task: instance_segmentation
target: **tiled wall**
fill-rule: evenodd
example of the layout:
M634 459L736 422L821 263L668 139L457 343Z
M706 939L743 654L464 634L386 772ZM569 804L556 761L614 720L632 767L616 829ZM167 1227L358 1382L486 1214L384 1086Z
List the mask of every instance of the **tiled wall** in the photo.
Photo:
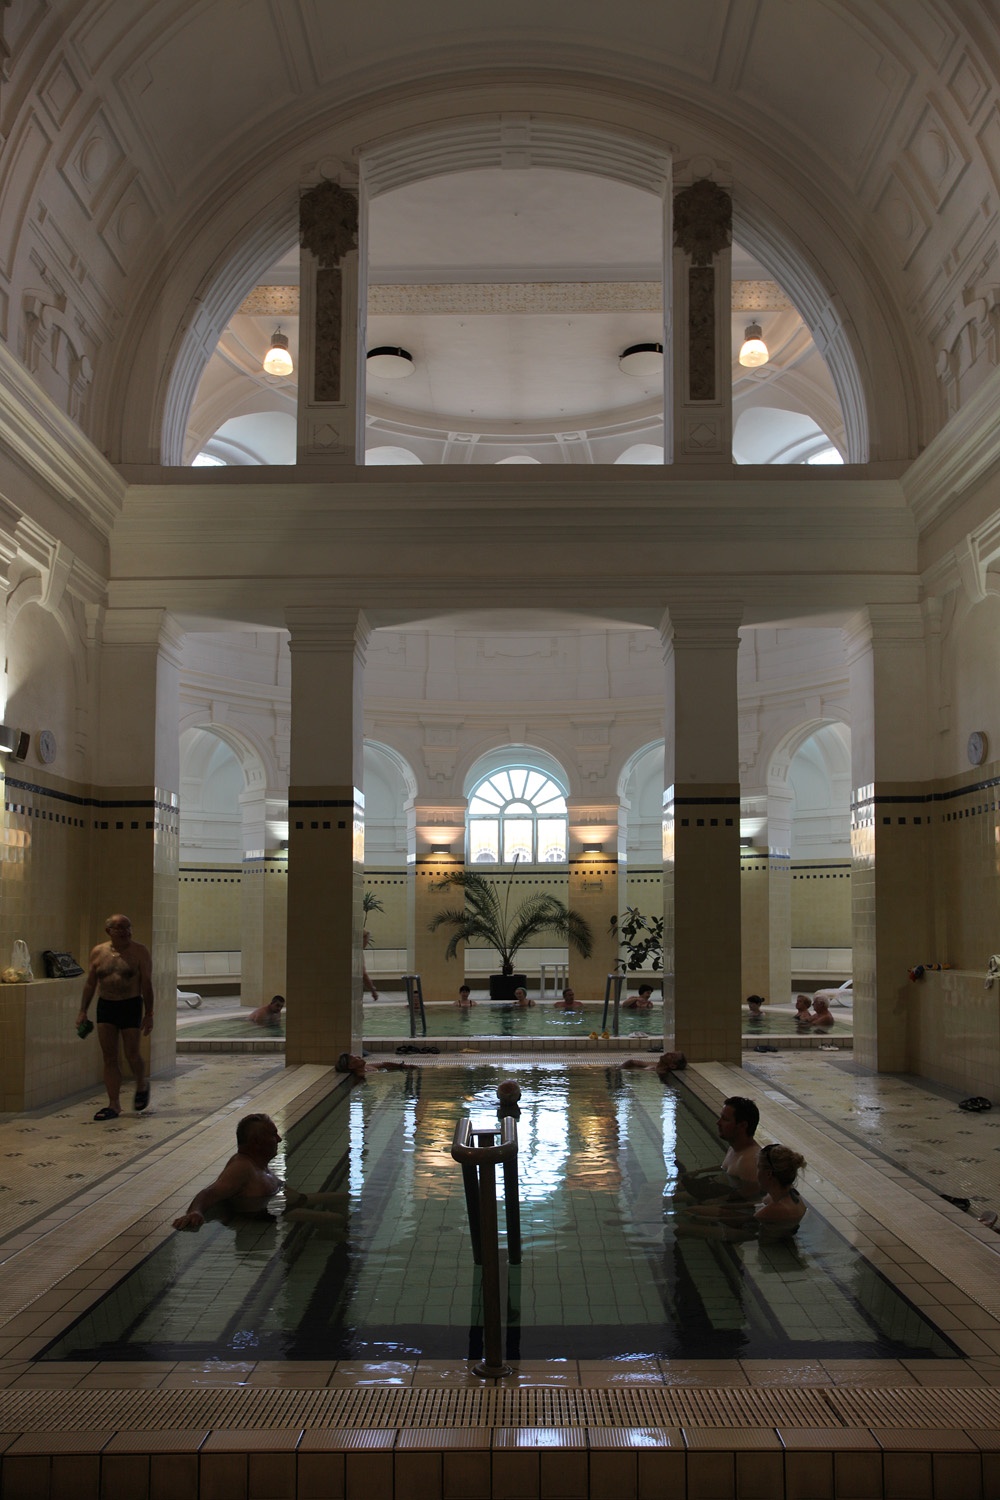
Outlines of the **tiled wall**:
M242 942L241 866L212 864L201 866L191 863L181 865L179 876L178 947L181 951L223 950L240 950Z
M4 787L3 841L0 850L0 969L9 965L12 945L18 937L27 941L36 978L46 976L41 956L43 949L70 950L85 967L91 946L100 936L85 895L88 885L95 809L87 789L41 771L8 764Z
M3 837L0 856L0 968L9 964L12 942L21 937L28 943L36 982L44 979L43 949L70 950L86 969L91 947L103 938L103 924L110 912L124 910L133 920L136 938L152 948L154 988L159 999L150 1051L153 1070L172 1065L174 1059L178 842L176 798L149 787L100 788L70 783L43 770L8 764L3 782L4 800ZM80 1075L81 1046L69 1021L65 1043L50 1036L52 1019L39 1013L35 1030L26 1034L27 1077L45 1076L48 1100L93 1081ZM82 979L57 990L71 1022L78 1008ZM35 1103L43 1102L36 1085L32 1094Z
M80 980L45 980L26 985L0 985L0 1111L31 1110L98 1083L102 1077L102 1061L96 1031L82 1041L74 1029L79 1008Z
M846 857L842 859L793 861L791 873L791 943L793 947L851 947L851 860Z
M1000 1098L1000 979L987 990L981 972L927 970L922 978L909 983L905 998L909 1044L908 1070L973 1095L983 1095L995 1099Z

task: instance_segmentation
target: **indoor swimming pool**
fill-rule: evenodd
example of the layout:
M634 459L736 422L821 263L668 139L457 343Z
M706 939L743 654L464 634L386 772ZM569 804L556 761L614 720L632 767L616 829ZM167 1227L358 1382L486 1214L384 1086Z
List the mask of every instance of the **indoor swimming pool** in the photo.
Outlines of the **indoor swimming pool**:
M427 1036L441 1038L508 1037L531 1038L584 1038L603 1029L603 1005L593 1005L571 1012L554 1009L552 1002L538 1003L534 1009L523 1010L484 1001L469 1010L442 1003L426 1005ZM284 1037L283 1026L256 1026L249 1021L247 1014L203 1017L179 1024L178 1035L184 1038L216 1038L258 1040ZM794 1011L775 1009L756 1019L743 1015L742 1030L746 1037L832 1034L841 1040L853 1030L850 1010L824 1028L796 1025ZM364 1005L363 1036L374 1040L409 1037L409 1019L406 1005L396 1000L385 1002ZM619 1036L641 1039L662 1038L664 1031L664 1008L658 1004L650 1011L620 1011Z
M535 1064L507 1069L522 1087L519 1169L524 1260L506 1274L507 1358L816 1358L955 1357L957 1348L812 1208L794 1240L727 1243L680 1236L674 1200L678 1159L688 1168L717 1165L723 1155L712 1113L679 1081L664 1083L651 1071ZM460 1170L449 1155L455 1124L461 1116L495 1119L497 1069L478 1065L467 1069L440 1066L374 1075L348 1092L337 1090L289 1130L274 1167L300 1190L348 1192L347 1226L247 1220L208 1223L198 1234L173 1234L41 1353L48 1360L412 1359L477 1357L481 1351L479 1274L472 1261Z

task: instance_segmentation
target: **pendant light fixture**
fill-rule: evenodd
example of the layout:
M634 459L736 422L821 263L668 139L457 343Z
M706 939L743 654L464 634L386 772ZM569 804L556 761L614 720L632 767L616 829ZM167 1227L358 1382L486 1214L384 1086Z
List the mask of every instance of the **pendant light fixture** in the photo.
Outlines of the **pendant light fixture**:
M280 324L272 336L270 346L263 360L263 369L270 375L281 377L291 374L294 367L293 362L289 349L289 339L280 332Z
M745 339L738 356L739 363L744 367L755 368L762 366L769 361L769 351L763 340L761 326L756 323L750 323L745 330Z

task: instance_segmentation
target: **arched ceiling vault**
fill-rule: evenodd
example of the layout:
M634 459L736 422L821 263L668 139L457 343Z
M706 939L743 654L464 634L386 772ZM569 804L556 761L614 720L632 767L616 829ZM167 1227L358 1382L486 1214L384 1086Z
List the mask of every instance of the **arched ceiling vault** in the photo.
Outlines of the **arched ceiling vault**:
M350 169L359 148L397 133L500 108L589 120L669 149L678 159L706 155L730 165L735 199L749 246L763 259L769 247L815 284L816 338L849 339L868 399L873 457L911 457L996 364L989 267L997 256L1000 119L995 22L956 0L883 0L867 6L824 0L720 0L709 6L686 0L620 0L614 8L509 0L434 0L419 8L388 0L348 8L307 0L244 0L235 26L229 0L198 4L169 0L56 0L48 6L5 7L0 14L8 62L0 122L5 170L0 178L0 277L7 343L31 363L44 332L67 352L48 382L52 393L113 458L157 458L169 371L193 326L205 348L220 324L213 289L245 284L285 245L300 183Z

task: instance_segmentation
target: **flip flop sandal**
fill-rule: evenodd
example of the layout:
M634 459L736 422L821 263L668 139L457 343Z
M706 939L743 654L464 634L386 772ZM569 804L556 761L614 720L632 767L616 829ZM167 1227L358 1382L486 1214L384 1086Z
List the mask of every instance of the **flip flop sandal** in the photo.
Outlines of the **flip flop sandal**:
M958 1197L945 1194L938 1195L944 1200L963 1211L968 1212L971 1207L971 1203L968 1198Z
M414 1054L422 1050L414 1045L406 1044L398 1046L395 1050L397 1055L405 1055Z
M965 1112L984 1112L992 1109L992 1101L981 1096L973 1096L965 1100L961 1101L958 1107Z
M150 1090L147 1086L144 1090L136 1089L134 1097L134 1111L140 1112L146 1109L150 1100Z
M96 1113L93 1118L95 1122L101 1122L118 1119L120 1113L109 1106L105 1106Z
M421 1054L431 1055L429 1054L439 1054L440 1050L437 1046L425 1046L413 1049Z

